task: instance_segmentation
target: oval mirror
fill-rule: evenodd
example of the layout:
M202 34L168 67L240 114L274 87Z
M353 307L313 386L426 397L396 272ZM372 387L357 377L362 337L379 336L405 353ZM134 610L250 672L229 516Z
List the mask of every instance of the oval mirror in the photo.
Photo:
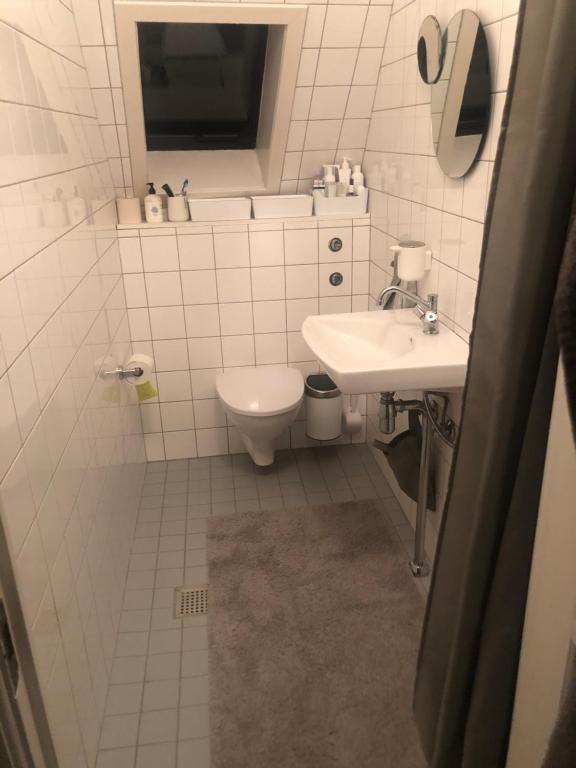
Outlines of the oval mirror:
M422 78L426 83L431 84L435 83L439 78L442 67L442 36L439 24L437 20L434 16L429 15L423 21L420 28L417 46L417 56L419 71Z
M442 37L443 63L440 77L431 87L431 108L433 139L439 164L446 175L452 178L459 178L468 171L480 152L487 132L490 114L490 72L487 40L478 16L473 11L465 10L455 14Z

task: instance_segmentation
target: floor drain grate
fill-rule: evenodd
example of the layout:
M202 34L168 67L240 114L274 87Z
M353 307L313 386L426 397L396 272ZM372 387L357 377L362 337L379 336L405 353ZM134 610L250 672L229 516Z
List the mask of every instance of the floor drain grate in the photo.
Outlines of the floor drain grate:
M201 586L199 587L180 587L175 590L175 618L181 618L187 616L206 614L208 610L208 586Z

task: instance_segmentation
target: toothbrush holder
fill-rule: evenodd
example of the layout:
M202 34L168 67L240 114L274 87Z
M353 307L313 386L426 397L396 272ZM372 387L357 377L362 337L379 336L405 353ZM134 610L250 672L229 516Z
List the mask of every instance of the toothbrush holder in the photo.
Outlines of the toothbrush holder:
M186 197L182 195L178 195L167 198L168 220L172 222L181 222L188 221L189 217L188 203Z

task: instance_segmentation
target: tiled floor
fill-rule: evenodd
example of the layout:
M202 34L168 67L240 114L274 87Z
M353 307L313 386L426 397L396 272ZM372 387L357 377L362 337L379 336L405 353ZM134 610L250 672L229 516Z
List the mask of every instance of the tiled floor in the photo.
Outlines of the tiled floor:
M209 768L207 620L205 616L173 619L174 588L181 585L202 585L207 583L206 544L207 517L251 510L267 510L336 501L371 498L379 499L384 513L402 541L410 545L411 530L379 468L366 445L278 452L274 467L264 470L257 469L246 455L151 463L147 467L124 599L124 604L96 768Z

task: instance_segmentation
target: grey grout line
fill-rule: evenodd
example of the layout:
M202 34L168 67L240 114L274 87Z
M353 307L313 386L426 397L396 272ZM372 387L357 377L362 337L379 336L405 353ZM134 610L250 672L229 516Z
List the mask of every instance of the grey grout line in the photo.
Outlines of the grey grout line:
M9 28L18 35L21 35L57 55L81 69L86 71L85 66L74 59L65 54L60 50L53 48L43 41L18 27L11 24L4 19L0 19L0 24L1 24ZM81 52L81 47L79 43L78 44L66 47L76 48Z

